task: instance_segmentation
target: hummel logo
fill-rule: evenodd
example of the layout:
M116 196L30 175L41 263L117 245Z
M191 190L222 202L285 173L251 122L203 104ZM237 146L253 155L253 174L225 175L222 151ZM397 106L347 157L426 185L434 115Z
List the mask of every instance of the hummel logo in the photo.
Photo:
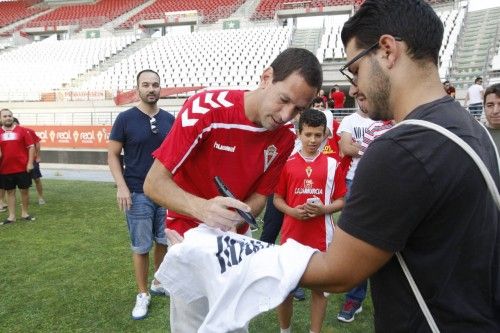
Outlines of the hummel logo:
M230 146L222 145L217 142L214 143L214 148L215 148L219 150L231 152L235 152L236 146Z

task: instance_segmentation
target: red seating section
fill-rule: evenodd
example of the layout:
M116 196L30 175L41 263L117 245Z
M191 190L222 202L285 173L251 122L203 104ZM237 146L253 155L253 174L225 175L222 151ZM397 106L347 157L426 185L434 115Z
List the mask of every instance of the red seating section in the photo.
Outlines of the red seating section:
M0 27L6 26L24 18L31 16L44 10L40 8L35 8L31 7L34 1L10 1L8 2L0 2Z
M102 25L114 19L144 2L140 0L102 0L94 4L70 5L66 5L55 10L45 15L40 16L28 24L29 27L37 27L78 24L80 28L97 27Z
M146 8L142 11L135 15L119 27L124 28L130 28L138 21L146 19L156 19L163 18L165 12L170 12L192 10L198 10L204 18L203 23L207 23L214 22L218 19L230 16L245 1L239 0L169 0L158 0Z
M352 5L359 6L364 0L300 0L261 0L257 7L255 12L252 17L253 20L264 19L271 19L275 16L275 11L286 8L289 6L288 4L296 3L297 8L303 7L304 8L314 8L330 6L348 5ZM287 4L286 6L283 4Z

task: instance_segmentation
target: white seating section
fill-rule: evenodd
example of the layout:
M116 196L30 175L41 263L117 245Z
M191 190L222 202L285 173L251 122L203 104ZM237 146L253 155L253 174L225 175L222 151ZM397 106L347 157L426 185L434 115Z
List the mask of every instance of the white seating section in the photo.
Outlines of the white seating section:
M113 91L133 89L136 85L136 75L140 70L148 68L158 71L162 80L162 86L175 87L203 86L210 87L240 87L250 89L256 88L262 72L280 52L289 47L292 35L292 28L280 27L265 27L259 28L228 30L213 30L183 34L169 34L142 48L113 66L103 73L85 82L83 88L91 90L109 90Z
M65 40L61 41L48 39L38 42L28 44L0 54L0 71L2 75L0 82L0 100L4 100L6 93L10 100L16 100L12 93L23 91L23 97L28 90L31 96L22 100L39 100L41 92L49 92L55 89L59 89L65 84L69 84L74 79L102 61L121 50L136 39L131 35L126 36L86 39Z
M443 43L439 54L440 60L439 72L442 79L447 76L451 63L453 52L458 39L459 32L464 20L465 12L464 8L456 9L438 11L437 13L444 25L444 32ZM346 57L341 38L341 34L342 26L349 17L349 15L333 15L325 19L325 31L321 39L320 45L316 53L320 62L344 59Z
M324 60L343 59L346 57L340 35L342 27L349 17L349 15L335 15L331 16L325 17L325 31L321 39L320 46L317 51L316 54L320 62L323 63Z
M463 24L466 11L462 6L460 9L446 10L437 12L444 25L444 32L442 46L439 53L439 74L441 79L447 78L451 64L453 53L458 40L458 35Z

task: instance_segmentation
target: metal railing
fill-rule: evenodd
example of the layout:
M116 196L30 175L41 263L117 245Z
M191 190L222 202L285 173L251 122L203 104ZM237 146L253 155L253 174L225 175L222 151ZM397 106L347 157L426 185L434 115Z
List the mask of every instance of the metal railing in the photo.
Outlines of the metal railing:
M21 124L28 126L39 126L37 125L53 126L112 126L116 118L120 112L116 111L112 111L110 112L48 112L24 112L16 114L16 117L19 118ZM338 109L330 110L336 119L340 120L344 117L353 113L358 109L354 108L344 108L342 109ZM166 110L176 117L179 111Z

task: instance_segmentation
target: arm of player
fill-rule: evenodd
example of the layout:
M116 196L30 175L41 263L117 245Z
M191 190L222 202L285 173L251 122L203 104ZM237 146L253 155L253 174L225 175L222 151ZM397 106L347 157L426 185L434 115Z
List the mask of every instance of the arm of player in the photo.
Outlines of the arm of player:
M361 148L361 147L358 143L354 142L351 133L345 132L341 132L340 137L339 146L342 153L345 157L345 155L353 157L360 157L359 152Z
M225 231L229 230L242 220L239 214L230 208L236 208L249 213L252 207L236 199L227 197L216 197L208 200L194 195L183 190L174 182L172 173L156 158L146 177L144 184L144 193L158 204L169 209L181 214L189 216L202 222L212 227L218 228Z
M122 167L120 163L120 155L124 144L118 141L110 140L108 144L108 165L117 186L117 195L116 193L118 207L123 211L129 210L132 204L130 191L124 179L123 174Z
M282 196L276 193L275 192L273 200L273 203L277 209L287 215L299 220L304 220L309 218L308 214L304 208L305 205L299 205L295 207L292 207L287 204Z
M36 143L35 144L35 154L34 161L39 162L40 162L40 156L41 146L39 142L38 142Z
M336 293L348 291L369 277L386 264L393 255L393 253L380 249L350 235L337 226L334 235L333 240L326 252L316 252L311 258L301 279L300 285L308 288L321 290Z
M318 217L316 216L331 214L335 212L339 211L344 207L345 201L344 197L334 200L331 204L325 205L320 201L316 203L311 203L307 202L304 208L309 218Z
M28 173L32 170L33 170L33 166L35 154L35 149L34 145L32 145L28 147L28 160L27 164L26 169Z

